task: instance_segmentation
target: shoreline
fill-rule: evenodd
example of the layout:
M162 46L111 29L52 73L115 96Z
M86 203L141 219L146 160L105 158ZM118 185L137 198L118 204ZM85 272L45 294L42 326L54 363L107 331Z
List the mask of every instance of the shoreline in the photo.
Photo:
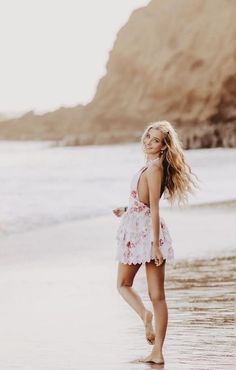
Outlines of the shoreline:
M192 204L180 207L176 206L172 208L169 206L160 206L160 214L166 213L168 214L173 212L174 213L194 212L200 210L198 211L204 210L202 211L209 210L210 211L214 209L217 211L222 211L236 212L236 199L225 199L227 200L222 200L204 203ZM91 219L91 222L101 219L105 217L110 217L108 213L102 214L84 216L80 218L75 218L74 220L62 221L55 222L47 225L38 225L28 229L24 230L13 230L12 232L6 231L5 233L3 224L4 223L0 224L0 240L4 240L6 238L28 233L35 232L40 232L41 230L48 229L56 227L59 227L63 225L71 224L83 222L89 222Z
M12 234L5 235L1 237L0 257L0 264L4 266L4 263L10 264L12 261L24 263L24 257L28 262L39 259L48 260L64 257L70 259L70 252L76 259L81 255L93 255L94 248L94 244L98 245L100 252L105 259L111 261L114 259L116 251L116 231L120 221L118 217L114 216L111 211L111 215L106 215L85 219L72 221ZM175 254L175 259L179 260L186 259L210 257L232 250L236 247L236 237L233 224L233 220L236 216L236 208L233 206L227 208L227 213L224 207L190 207L182 209L169 209L163 208L160 212L166 223L173 241L173 246Z

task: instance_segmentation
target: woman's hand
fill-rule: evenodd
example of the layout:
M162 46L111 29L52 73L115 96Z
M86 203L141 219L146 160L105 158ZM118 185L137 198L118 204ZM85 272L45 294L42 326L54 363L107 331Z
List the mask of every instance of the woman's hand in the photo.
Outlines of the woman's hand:
M125 208L123 207L119 207L115 209L113 209L113 213L118 217L121 217L125 212Z
M153 243L154 253L155 258L155 262L156 266L160 266L163 262L164 261L162 253L160 249L160 247L158 243Z

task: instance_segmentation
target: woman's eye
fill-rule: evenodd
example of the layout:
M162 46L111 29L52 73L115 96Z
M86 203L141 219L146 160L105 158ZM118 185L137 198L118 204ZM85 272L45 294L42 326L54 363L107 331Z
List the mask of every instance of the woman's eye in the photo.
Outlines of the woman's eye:
M150 138L150 134L147 133L146 136L146 138ZM155 139L155 142L159 142L159 140L157 139Z

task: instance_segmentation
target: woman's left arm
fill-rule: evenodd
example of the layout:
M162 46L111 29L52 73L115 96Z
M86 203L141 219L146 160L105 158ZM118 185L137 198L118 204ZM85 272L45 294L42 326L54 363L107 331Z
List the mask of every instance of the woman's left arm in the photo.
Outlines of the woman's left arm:
M160 240L160 224L159 207L159 203L161 187L162 175L162 169L156 166L152 166L147 174L147 179L149 191L149 198L151 215L153 231L153 243L154 251L159 253L160 243L159 238Z

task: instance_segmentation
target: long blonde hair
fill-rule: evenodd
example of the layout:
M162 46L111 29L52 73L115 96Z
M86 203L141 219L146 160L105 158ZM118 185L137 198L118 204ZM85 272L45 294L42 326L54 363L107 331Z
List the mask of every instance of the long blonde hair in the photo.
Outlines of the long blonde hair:
M141 138L141 144L144 151L144 139L147 133L151 128L160 130L163 135L163 144L167 146L163 151L162 158L162 163L164 171L164 182L163 180L161 195L164 191L164 199L167 199L172 206L177 199L179 205L188 203L188 193L194 194L195 192L194 188L199 188L198 184L194 181L193 176L198 180L198 178L191 170L190 166L186 163L183 149L183 145L176 131L170 122L166 121L159 121L148 124Z

